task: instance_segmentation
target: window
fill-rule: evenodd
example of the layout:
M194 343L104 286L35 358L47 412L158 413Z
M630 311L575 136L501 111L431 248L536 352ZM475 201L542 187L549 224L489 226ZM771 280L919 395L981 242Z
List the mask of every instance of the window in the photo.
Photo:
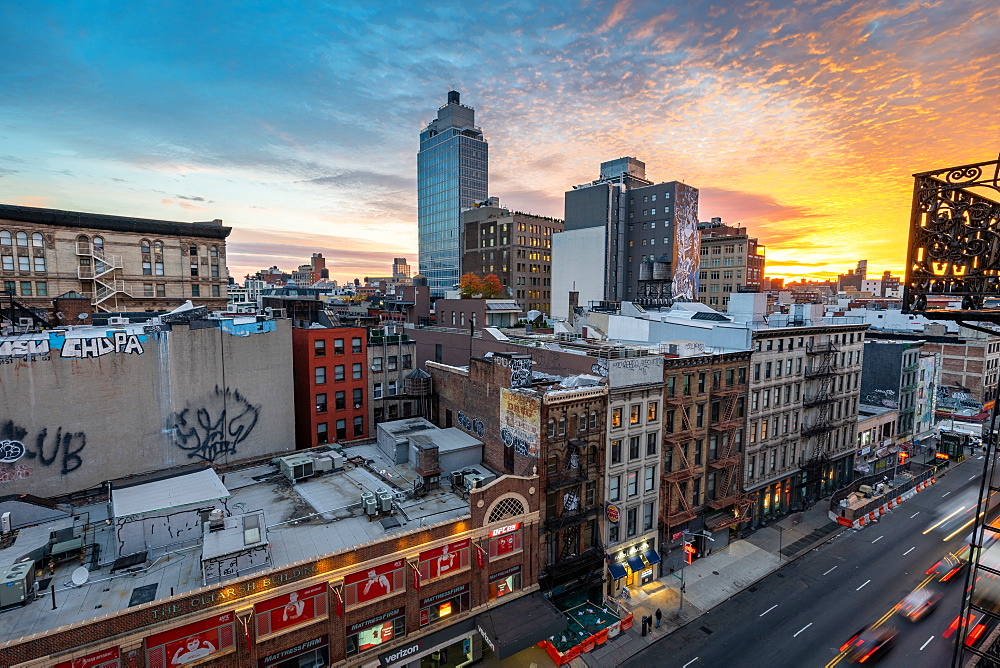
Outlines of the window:
M4 281L4 292L9 295L13 295L16 294L16 281Z
M36 284L36 292L37 296L47 296L47 282L43 281L37 281Z
M162 253L163 249L163 243L160 241L154 241L153 246L154 252L158 254Z
M143 293L144 297L153 297L153 284L144 284L143 289Z
M26 233L22 231L16 233L16 245L19 246L24 247L28 246L28 238Z
M389 381L387 389L388 396L395 396L397 393L397 381Z
M590 425L590 429L593 430L597 428L598 421L598 417L596 412L591 412L589 419Z
M193 278L199 276L199 268L197 262L197 258L194 256L192 256L190 267L190 274Z
M657 451L659 437L658 432L653 432L646 435L647 442L646 445L646 455L651 456L656 455Z
M403 354L402 357L402 369L412 369L412 354Z
M611 443L611 464L620 464L622 461L622 440L613 440Z
M579 415L578 424L578 432L587 432L587 418L586 414Z
M33 293L32 288L32 283L29 281L21 281L21 296L32 296Z
M613 476L609 478L609 501L620 501L620 494L621 476Z
M566 436L566 421L565 417L561 417L558 422L558 432L559 436Z
M152 266L150 261L144 259L142 262L142 275L152 275Z
M322 339L318 339L314 341L314 357L322 357L326 355L326 341Z
M18 267L19 271L26 272L30 271L30 258L26 256L19 256L18 259Z
M398 357L394 355L390 355L388 358L388 362L387 367L389 371L396 371L398 368Z
M317 444L328 444L328 423L325 422L317 424Z
M640 436L631 436L629 444L629 460L637 460L640 456Z
M210 276L214 278L218 278L220 275L219 265L211 265L210 268Z
M355 409L360 408L363 404L363 396L364 392L362 388L353 388L353 404Z
M345 439L347 435L346 430L346 419L341 419L336 421L336 436L337 440L341 440Z
M609 543L617 543L620 539L620 528L618 524L609 524ZM630 212L630 217L632 214Z
M345 380L345 369L344 365L336 365L334 368L335 372L334 379L336 381L341 381Z
M335 410L344 410L346 407L346 395L345 391L336 391L335 394Z
M326 366L315 367L315 384L322 384L326 382Z
M198 285L192 285L191 290L191 295L194 297L200 297L200 286Z
M638 424L640 419L640 415L641 405L635 404L630 407L630 424L633 425Z
M375 399L379 399L383 397L383 383L374 383L374 392L373 394Z
M361 363L353 363L352 366L352 379L358 380L362 378L363 371Z
M372 372L379 373L383 371L383 358L379 356L380 357L374 357L372 361Z
M315 401L316 409L316 413L327 413L327 393L317 393Z
M156 284L156 297L166 297L166 284Z
M104 251L104 242L103 238L99 236L95 236L93 239L93 244L94 250L99 251Z
M0 245L8 246L12 245L12 237L10 232L6 230L0 230Z
M46 272L45 258L43 257L33 257L34 271L37 272Z
M218 247L214 245L213 245L209 247L209 256L215 258L219 257Z
M647 421L652 422L657 420L658 414L658 402L649 402L647 406Z
M148 240L144 239L141 242L141 252L144 254L148 254L151 252L150 243Z
M622 425L622 407L612 408L612 417L611 424L612 428L620 428Z
M193 257L197 256L198 253L196 245L192 244L193 245L189 245L189 255Z
M637 512L637 508L630 508L627 512L627 536L631 537L636 535Z
M219 285L213 285L211 286L212 296L215 297L220 297L221 295L221 289Z
M647 492L653 491L655 487L655 477L656 467L652 466L645 469L644 486L644 491Z
M15 267L14 260L14 256L4 255L2 258L2 269L8 271L13 271Z
M363 416L355 416L353 419L353 433L354 437L362 437L364 434L364 420Z
M362 339L359 337L353 337L352 340L352 353L360 353L362 350Z
M155 268L154 274L158 276L164 276L164 264L161 260L157 260L154 264L154 270Z
M628 473L627 480L627 493L629 497L637 496L638 492L638 471L633 471Z

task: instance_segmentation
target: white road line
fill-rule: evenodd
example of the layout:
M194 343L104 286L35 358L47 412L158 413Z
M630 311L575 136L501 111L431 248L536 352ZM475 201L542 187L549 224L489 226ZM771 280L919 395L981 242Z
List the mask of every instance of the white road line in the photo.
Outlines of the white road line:
M970 481L976 478L977 476L975 475L971 477L968 480Z
M808 624L793 635L793 638L796 637L812 625L812 623Z
M686 668L700 659L698 658L700 657L696 657L690 661L682 666L682 668Z
M763 616L777 607L779 606L775 605L770 608L759 615L759 617L763 617Z
M915 549L915 545L914 547L911 547L910 549L903 553L903 556L907 555Z
M981 460L985 457L982 456L980 456L976 458L978 459L976 460Z
M949 491L942 495L942 499L943 498L949 495L951 492Z
M833 570L837 568L836 564L835 566L831 568L827 571L822 574L825 575L826 575L833 571Z
M873 544L877 542L883 538L885 536L879 536L879 537L872 541L871 541Z
M920 511L918 511L911 515L911 519L915 517L920 514Z
M935 636L932 635L919 649L922 651L931 641Z
M871 582L871 580L867 580L867 581L857 588L856 591L858 591Z

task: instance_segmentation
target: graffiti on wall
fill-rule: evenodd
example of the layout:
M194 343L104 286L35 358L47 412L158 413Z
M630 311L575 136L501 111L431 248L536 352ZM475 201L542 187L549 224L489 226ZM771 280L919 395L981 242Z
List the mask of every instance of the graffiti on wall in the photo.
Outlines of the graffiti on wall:
M82 452L86 446L86 436L84 432L72 432L59 427L52 431L47 428L42 428L30 438L28 430L9 420L0 425L0 464L3 470L3 483L13 479L22 479L28 477L34 469L24 465L29 462L36 462L47 468L57 466L61 475L65 475L77 470L83 465ZM11 477L16 471L17 477Z
M519 454L527 456L537 457L538 453L540 437L540 400L535 397L505 389L501 389L500 434L505 446L511 447Z
M246 440L256 427L260 414L260 406L251 404L239 391L228 387L224 390L217 386L200 406L189 406L174 415L172 427L175 446L187 452L187 458L213 462L218 458L237 453L237 446Z
M697 287L700 262L700 234L698 230L698 190L678 183L674 216L676 241L674 246L673 263L674 270L672 288L674 299L685 301L695 301L697 297Z
M530 387L532 379L532 362L531 358L514 358L510 360L510 387L515 388Z
M107 336L84 338L67 338L61 333L38 334L36 338L8 338L0 339L0 364L10 364L16 360L33 361L47 361L51 360L50 353L54 350L59 350L61 358L78 359L96 358L111 354L135 354L142 355L144 351L142 342L146 337L122 331L113 331Z
M62 348L61 358L96 358L111 354L143 354L144 350L138 336L124 332L112 332L112 336L76 339L66 339Z
M468 431L475 434L478 438L483 438L485 431L484 423L478 418L471 418L461 411L459 411L457 415L457 419L459 426Z

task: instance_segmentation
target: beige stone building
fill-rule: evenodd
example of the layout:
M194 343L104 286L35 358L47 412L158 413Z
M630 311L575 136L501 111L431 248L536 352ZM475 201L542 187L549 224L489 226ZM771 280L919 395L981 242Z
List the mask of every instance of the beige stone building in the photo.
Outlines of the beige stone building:
M225 242L232 228L222 226L221 221L188 223L5 205L0 205L0 289L4 296L11 294L28 307L50 309L54 297L72 290L90 298L93 312L156 311L171 309L188 299L197 305L215 309L225 309L227 277Z

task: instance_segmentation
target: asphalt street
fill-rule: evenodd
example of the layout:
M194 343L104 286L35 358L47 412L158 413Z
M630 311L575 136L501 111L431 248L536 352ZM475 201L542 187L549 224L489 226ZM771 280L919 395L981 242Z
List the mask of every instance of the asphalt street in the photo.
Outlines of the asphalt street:
M878 522L860 531L849 530L791 563L633 657L625 666L664 665L664 657L670 657L669 665L684 668L711 666L769 667L780 666L832 666L846 664L838 648L862 627L876 622L899 630L897 642L883 660L884 665L940 668L951 664L953 641L943 637L948 625L957 617L965 571L946 583L931 583L945 595L935 611L921 621L911 624L892 610L911 591L927 580L925 572L950 550L957 551L971 534L971 528L959 531L947 541L949 533L936 530L924 533L941 515L941 510L968 490L978 490L983 460L974 458L939 478L936 485L908 500Z

